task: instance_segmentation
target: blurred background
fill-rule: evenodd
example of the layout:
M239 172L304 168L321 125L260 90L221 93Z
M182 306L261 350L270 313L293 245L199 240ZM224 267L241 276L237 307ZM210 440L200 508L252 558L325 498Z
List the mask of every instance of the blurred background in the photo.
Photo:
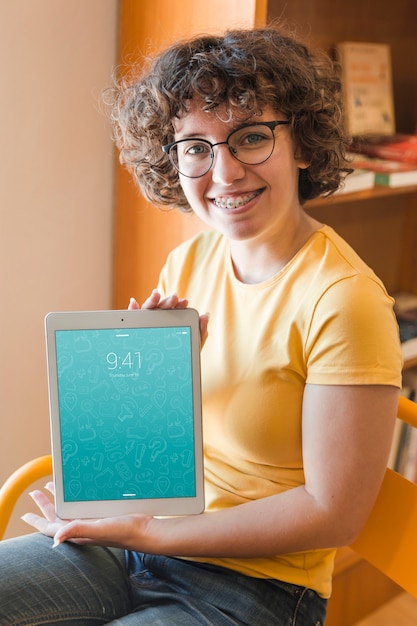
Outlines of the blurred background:
M31 458L49 452L49 425L43 321L45 314L52 310L109 308L111 304L111 289L114 158L109 126L100 105L100 93L110 84L116 56L117 18L117 0L0 0L0 276L1 294L0 317L0 484L17 467ZM26 530L26 524L17 521L13 534ZM25 511L30 503L26 499L21 505Z
M1 404L0 465L0 485L17 468L33 458L50 453L49 418L43 317L50 311L125 308L132 294L141 302L155 285L167 252L179 242L202 227L199 222L176 211L162 211L149 206L140 195L126 170L118 166L102 99L103 90L111 85L116 65L127 67L144 53L153 53L173 40L191 33L222 31L226 25L250 26L258 19L265 20L267 0L213 0L209 3L191 0L0 0L0 261L0 400ZM6 533L5 538L32 531L19 518L32 504L26 493L19 501Z

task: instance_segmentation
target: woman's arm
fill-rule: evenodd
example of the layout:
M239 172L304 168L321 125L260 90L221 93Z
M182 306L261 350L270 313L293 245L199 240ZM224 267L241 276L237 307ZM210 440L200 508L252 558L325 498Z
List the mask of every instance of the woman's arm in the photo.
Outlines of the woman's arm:
M138 515L111 518L93 521L81 520L66 523L56 518L53 505L42 492L34 492L33 497L45 516L25 515L26 520L41 532L55 537L56 544L68 540L127 548L157 554L185 556L259 557L304 550L345 545L350 543L360 531L371 509L383 477L390 448L398 401L398 389L388 386L333 386L307 385L304 396L303 415L303 450L305 474L305 484L280 494L217 512L195 516L161 519Z

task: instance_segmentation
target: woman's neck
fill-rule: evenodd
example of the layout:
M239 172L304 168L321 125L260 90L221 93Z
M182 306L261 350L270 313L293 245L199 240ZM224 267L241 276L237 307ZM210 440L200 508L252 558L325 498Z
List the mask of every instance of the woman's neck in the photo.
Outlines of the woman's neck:
M272 237L261 242L257 238L249 240L231 240L230 245L231 256L236 277L243 283L254 284L266 281L283 269L308 240L308 239L323 225L303 212L298 222L288 227L277 236Z

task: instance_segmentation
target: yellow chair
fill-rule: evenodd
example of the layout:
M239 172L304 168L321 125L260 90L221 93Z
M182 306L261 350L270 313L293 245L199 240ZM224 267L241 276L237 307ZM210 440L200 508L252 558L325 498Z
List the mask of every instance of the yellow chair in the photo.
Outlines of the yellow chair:
M22 466L13 473L6 481L0 489L0 541L3 537L16 503L19 498L31 484L42 478L52 474L52 460L51 455L46 455L32 460Z
M383 483L373 510L365 526L356 540L350 547L362 557L417 599L417 485L411 482L392 470L387 468ZM398 417L403 421L417 428L417 404L403 397L399 398Z

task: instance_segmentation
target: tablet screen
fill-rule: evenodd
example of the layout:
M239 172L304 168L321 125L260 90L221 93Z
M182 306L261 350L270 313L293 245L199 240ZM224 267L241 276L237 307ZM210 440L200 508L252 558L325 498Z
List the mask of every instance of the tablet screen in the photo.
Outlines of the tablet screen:
M61 483L63 503L126 501L161 501L161 506L150 506L157 514L172 514L171 508L162 502L197 498L197 483L200 442L195 439L200 438L198 422L196 430L196 403L195 392L198 373L193 365L192 327L186 323L165 325L165 319L157 313L150 326L131 326L128 321L121 326L98 328L54 328L53 333L54 354L52 359L56 365L56 415L53 420L54 473ZM107 507L98 507L97 514L103 514ZM81 508L73 510L80 517ZM133 511L142 509L133 505ZM112 515L118 511L112 506ZM94 507L87 509L87 516Z

